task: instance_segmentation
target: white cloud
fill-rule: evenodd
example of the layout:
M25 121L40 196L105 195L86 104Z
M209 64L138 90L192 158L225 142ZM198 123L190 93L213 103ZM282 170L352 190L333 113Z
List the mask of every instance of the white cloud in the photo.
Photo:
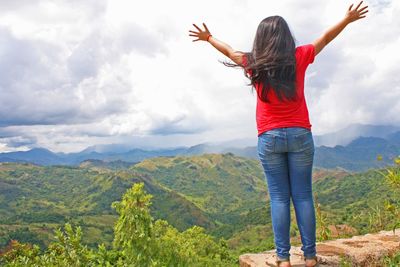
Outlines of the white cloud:
M228 59L207 43L194 41L188 35L193 22L200 26L204 21L215 37L228 43L237 50L250 51L258 23L267 16L278 14L286 18L299 44L311 42L327 28L342 18L349 4L347 1L260 1L203 1L197 4L189 1L130 1L126 0L100 1L53 1L45 0L27 1L1 1L0 45L0 151L37 146L47 147L55 151L77 151L91 145L102 143L124 143L153 146L191 145L207 141L221 141L239 138L252 138L256 145L255 100L256 95L252 94L242 70L224 67L219 61ZM400 95L398 72L399 55L396 51L400 44L398 24L399 1L370 0L371 10L367 19L351 25L321 53L307 71L306 96L314 133L319 134L342 128L351 123L400 124L398 116L400 109L397 99Z
M368 17L363 21L349 25L334 43L330 44L326 49L340 51L341 57L333 57L321 54L309 71L317 74L310 79L318 79L322 75L327 75L330 81L327 88L319 88L311 86L311 91L309 108L315 129L322 133L334 131L350 123L389 124L400 125L398 100L400 96L400 79L398 75L400 69L397 63L400 59L400 54L396 52L400 44L400 29L393 25L400 25L400 19L392 14L400 13L400 2L394 1L388 5L388 1L371 1L372 7ZM333 72L320 73L318 67L322 64L328 64L337 66Z

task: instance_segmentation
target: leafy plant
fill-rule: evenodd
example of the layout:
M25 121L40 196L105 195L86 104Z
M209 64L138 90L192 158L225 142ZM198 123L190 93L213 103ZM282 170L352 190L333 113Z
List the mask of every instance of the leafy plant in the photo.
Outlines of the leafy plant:
M316 211L317 229L318 235L317 237L318 241L328 240L331 236L331 232L329 228L328 227L327 217L321 211L320 202L319 204L317 196L315 193L314 200L315 198L316 209L317 213Z
M379 172L384 177L386 182L393 188L400 193L400 156L396 156L393 160L395 164L394 166L390 166L385 169L386 173L384 173L378 170L378 174ZM392 215L393 219L389 224L391 224L393 233L395 233L395 229L399 226L400 226L400 210L399 206L396 205L386 199L384 203L384 209L390 213ZM379 156L378 155L378 160L380 160Z
M400 266L400 252L395 253L397 254L392 255L388 255L383 258L382 261L383 266L390 267L396 267Z

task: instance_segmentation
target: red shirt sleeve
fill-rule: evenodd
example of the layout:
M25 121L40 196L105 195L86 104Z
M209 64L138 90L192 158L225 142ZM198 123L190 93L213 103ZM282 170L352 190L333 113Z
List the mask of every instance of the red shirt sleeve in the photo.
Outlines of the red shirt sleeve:
M295 52L299 53L298 58L300 60L300 64L305 66L306 67L314 62L315 56L315 48L313 44L308 44L306 45L305 45L297 47L297 51Z

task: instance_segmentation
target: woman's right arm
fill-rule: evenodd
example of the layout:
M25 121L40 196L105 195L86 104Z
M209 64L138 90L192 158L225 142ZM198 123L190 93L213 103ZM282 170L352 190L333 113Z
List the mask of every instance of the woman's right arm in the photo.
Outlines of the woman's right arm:
M194 40L192 41L197 41L201 40L209 42L212 46L229 58L237 64L242 66L244 52L239 51L235 50L229 45L218 39L213 37L208 29L208 28L204 22L203 25L205 29L204 31L199 28L196 24L193 24L194 27L197 28L198 32L192 31L190 30L188 31L192 33L188 36L193 36L199 38Z
M368 11L368 6L361 7L361 6L363 2L362 0L357 6L354 10L353 8L353 4L350 6L347 12L345 17L338 23L332 27L327 30L322 36L314 41L313 44L315 48L315 56L329 43L336 37L337 37L342 30L349 24L355 21L366 17L366 15L365 15Z

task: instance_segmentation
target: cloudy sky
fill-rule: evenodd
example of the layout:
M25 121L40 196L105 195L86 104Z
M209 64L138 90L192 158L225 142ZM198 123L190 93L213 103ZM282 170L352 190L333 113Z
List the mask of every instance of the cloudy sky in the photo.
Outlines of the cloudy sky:
M229 60L206 42L193 42L187 31L194 30L192 23L200 25L204 22L215 37L229 44L236 50L250 51L257 26L264 17L278 14L287 19L298 45L311 42L343 17L351 1L284 0L280 1L251 0L155 1L117 0L1 0L0 8L0 152L22 150L34 147L44 147L56 152L68 152L79 151L91 145L116 143L145 148L168 147L235 140L246 140L256 146L257 133L255 118L256 95L252 91L241 69L227 68L220 62ZM368 18L352 24L320 54L308 69L305 92L314 134L323 134L343 128L352 123L385 124L400 125L400 52L400 0L371 0L366 2L370 7Z

